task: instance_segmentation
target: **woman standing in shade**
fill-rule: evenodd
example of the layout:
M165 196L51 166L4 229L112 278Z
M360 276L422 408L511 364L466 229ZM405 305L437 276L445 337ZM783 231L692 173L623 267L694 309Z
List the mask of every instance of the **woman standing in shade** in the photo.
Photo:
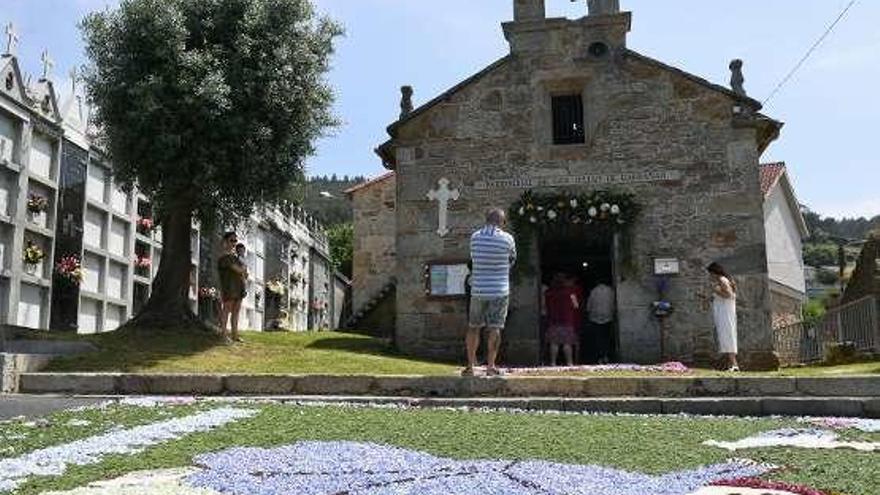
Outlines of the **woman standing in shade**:
M707 269L712 280L713 300L713 314L717 337L719 353L723 356L726 362L724 366L727 371L738 372L737 354L738 350L737 339L736 295L737 289L735 281L719 263L711 263Z

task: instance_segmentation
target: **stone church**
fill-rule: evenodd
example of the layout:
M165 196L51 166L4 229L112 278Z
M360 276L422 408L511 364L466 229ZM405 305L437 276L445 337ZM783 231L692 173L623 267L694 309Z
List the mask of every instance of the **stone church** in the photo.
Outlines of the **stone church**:
M404 353L433 357L461 359L467 322L466 283L470 234L483 223L488 208L510 208L535 195L572 198L604 192L630 198L639 211L624 228L611 230L576 221L564 228L540 229L528 239L518 236L520 255L513 279L509 320L504 332L503 359L504 364L536 364L542 361L541 290L551 274L560 271L577 274L587 289L600 278L611 278L617 293L616 358L627 363L666 360L706 363L715 355L715 345L706 266L714 260L724 265L738 281L739 340L741 361L752 369L777 367L771 319L772 303L767 249L769 236L791 234L766 230L759 157L779 135L782 124L760 113L761 104L745 94L740 60L732 62L730 89L638 53L626 47L633 14L621 11L617 0L588 1L588 14L581 19L546 18L544 0L514 0L514 21L502 24L511 52L478 73L415 109L411 103L412 89L404 86L400 118L388 127L390 139L376 149L389 174L348 191L355 207L354 326L380 307L394 324L393 340ZM668 301L673 309L669 313L656 311L655 301Z

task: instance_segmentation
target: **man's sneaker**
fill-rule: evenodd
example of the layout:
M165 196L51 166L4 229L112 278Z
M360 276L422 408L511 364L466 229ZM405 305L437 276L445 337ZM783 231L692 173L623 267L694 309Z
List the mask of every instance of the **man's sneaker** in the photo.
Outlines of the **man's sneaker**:
M461 372L461 376L464 377L473 377L474 375L474 369L470 367L465 367Z

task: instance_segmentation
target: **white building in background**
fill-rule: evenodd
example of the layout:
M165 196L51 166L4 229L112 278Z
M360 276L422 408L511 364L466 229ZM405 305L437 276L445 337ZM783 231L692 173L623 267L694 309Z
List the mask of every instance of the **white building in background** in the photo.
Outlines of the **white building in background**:
M48 76L27 87L15 56L7 53L0 58L0 324L35 328L95 333L113 330L134 316L147 300L162 254L161 230L152 227L154 213L148 199L136 191L126 192L113 182L110 164L92 141L88 113L81 93L72 81L69 95L60 104ZM274 211L254 217L239 233L248 247L249 282L240 322L242 328L261 330L276 327L295 330L337 328L330 315L344 304L330 297L336 292L323 286L331 273L326 239L319 224L304 212L290 208L287 212ZM211 298L212 281L216 278L215 240L192 225L192 262L190 296L192 309L209 321L215 318L216 301ZM81 261L83 277L78 285L58 275L57 263L70 256ZM43 258L25 260L28 246L37 247Z
M802 309L807 293L803 255L803 241L809 233L785 165L780 162L761 165L760 175L761 185L764 196L764 215L765 231L775 235L768 235L766 249L773 322L775 326L784 325L800 321Z

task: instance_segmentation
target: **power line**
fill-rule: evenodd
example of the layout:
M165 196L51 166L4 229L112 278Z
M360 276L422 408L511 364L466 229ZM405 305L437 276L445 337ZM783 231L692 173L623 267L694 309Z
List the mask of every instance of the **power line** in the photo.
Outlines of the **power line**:
M839 22L843 19L850 9L851 9L858 0L851 0L843 10L814 44L810 48L800 61L796 65L774 89L771 93L762 103L763 106L774 97L795 74L809 58L813 53L831 33Z

